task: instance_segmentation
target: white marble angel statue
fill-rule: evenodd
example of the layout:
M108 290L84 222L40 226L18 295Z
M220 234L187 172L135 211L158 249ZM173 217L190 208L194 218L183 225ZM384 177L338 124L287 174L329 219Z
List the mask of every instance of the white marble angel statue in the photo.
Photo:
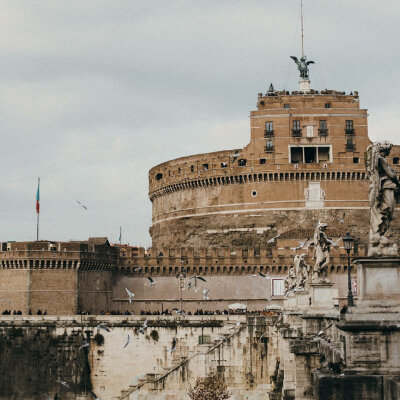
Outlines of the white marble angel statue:
M310 270L310 266L306 264L304 258L307 254L302 254L300 255L296 255L294 258L294 264L297 282L296 281L296 286L298 289L303 290L305 286L305 284L308 278Z
M389 156L392 146L391 142L386 141L379 141L374 143L367 148L365 160L366 162L367 173L370 180L369 196L370 204L370 227L368 256L393 256L397 255L397 245L392 242L390 238L390 224L394 217L394 213L396 202L398 202L400 186L396 172L392 170L385 157Z
M314 257L315 263L313 268L312 283L324 283L329 282L326 271L330 258L329 254L331 242L327 237L326 232L327 224L319 222L315 230L314 235Z

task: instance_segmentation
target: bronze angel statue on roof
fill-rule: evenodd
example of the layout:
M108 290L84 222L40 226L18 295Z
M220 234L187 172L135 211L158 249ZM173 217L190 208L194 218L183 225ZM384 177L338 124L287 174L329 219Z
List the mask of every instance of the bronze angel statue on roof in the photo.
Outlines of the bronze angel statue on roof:
M377 141L368 147L366 153L365 157L367 173L370 180L369 196L370 204L370 227L368 256L393 256L397 255L397 245L393 243L390 237L390 224L394 217L395 204L399 202L400 184L396 173L390 166L386 159L390 152L393 145L387 141Z
M294 56L290 56L294 61L297 65L300 72L300 78L304 79L308 79L309 77L309 70L308 65L310 64L314 64L314 61L307 61L307 60L306 56L302 56L299 61L298 58Z

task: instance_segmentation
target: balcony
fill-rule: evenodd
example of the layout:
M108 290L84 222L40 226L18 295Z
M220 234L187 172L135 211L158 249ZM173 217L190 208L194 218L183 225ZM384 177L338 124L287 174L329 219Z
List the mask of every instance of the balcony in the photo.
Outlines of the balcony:
M355 134L355 132L353 128L346 128L345 130L345 134L349 136L354 136Z
M324 137L328 136L328 129L318 129L319 135L320 137Z
M267 145L265 148L265 152L268 153L270 153L274 151L274 145Z
M274 135L274 131L272 130L265 130L264 133L264 137L273 137Z
M355 151L356 147L354 143L346 143L346 151Z
M300 129L292 129L292 137L301 137L302 135L302 130Z

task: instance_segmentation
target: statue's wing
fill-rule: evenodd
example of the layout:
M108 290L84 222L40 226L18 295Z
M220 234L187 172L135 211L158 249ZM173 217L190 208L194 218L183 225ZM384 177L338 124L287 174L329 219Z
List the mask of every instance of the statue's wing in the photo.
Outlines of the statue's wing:
M315 64L315 62L313 61L309 61L306 63L307 65L311 64Z
M290 58L292 58L297 64L299 62L297 57L293 56L290 56Z

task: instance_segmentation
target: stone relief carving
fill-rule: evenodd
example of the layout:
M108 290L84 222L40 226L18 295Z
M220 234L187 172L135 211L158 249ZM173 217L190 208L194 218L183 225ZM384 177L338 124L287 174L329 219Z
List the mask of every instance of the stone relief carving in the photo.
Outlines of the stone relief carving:
M325 283L329 282L326 271L330 258L329 254L331 242L327 237L326 232L327 224L319 222L315 230L314 235L314 253L313 258L315 262L313 269L312 280L313 283Z
M392 143L385 141L378 141L369 146L366 153L366 167L368 176L370 180L369 196L370 204L370 227L368 256L393 256L397 255L397 244L393 243L390 237L390 224L394 217L395 206L399 199L400 184L396 173L390 166L385 158L389 155L392 147Z

